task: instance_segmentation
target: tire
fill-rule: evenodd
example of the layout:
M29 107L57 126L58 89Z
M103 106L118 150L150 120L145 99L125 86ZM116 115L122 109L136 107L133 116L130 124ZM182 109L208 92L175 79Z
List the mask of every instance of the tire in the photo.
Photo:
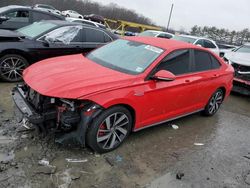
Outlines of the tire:
M203 112L204 115L209 116L213 116L219 109L223 101L224 97L224 93L222 89L217 89L219 90L216 90L209 100Z
M29 64L27 60L23 57L19 55L15 54L10 54L3 56L0 60L0 78L5 81L12 82L22 81L22 74L23 70L29 66Z
M66 14L66 17L70 17L70 15L68 14Z
M83 17L81 16L79 16L79 19L83 19Z
M125 108L121 106L116 106L110 108L106 110L96 118L94 119L92 123L89 127L87 134L87 142L88 146L92 148L95 152L101 153L105 153L113 150L120 146L128 136L130 134L132 126L132 117L130 112ZM116 124L115 126L113 125Z

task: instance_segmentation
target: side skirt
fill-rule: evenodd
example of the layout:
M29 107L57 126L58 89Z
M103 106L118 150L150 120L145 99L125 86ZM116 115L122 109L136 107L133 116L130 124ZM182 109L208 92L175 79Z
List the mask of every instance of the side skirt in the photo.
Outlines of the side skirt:
M200 109L196 111L189 113L178 116L170 119L167 119L163 121L159 122L149 125L142 127L143 128L134 129L133 132L137 132L144 129L152 127L158 125L168 122L178 119L184 117L188 116L192 114L194 114L200 112L204 110L204 108L202 109Z

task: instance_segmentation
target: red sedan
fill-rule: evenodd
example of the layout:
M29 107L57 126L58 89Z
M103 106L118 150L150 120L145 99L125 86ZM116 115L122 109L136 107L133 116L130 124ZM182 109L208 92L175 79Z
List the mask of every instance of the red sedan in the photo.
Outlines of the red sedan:
M91 52L86 57L80 55L65 56L44 60L31 66L25 70L23 77L26 84L17 86L13 90L13 98L24 119L36 125L43 131L47 132L51 131L58 132L56 142L62 143L77 142L85 147L85 142L94 150L101 153L110 151L120 146L132 131L136 131L200 111L209 116L214 115L218 110L224 99L229 95L232 88L233 68L212 52L200 47L178 41L147 37L131 37L124 39L120 39Z

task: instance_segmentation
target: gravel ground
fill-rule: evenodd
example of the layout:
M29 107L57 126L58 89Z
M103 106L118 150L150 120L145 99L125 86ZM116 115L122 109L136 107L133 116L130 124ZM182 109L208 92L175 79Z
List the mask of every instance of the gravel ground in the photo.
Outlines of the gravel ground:
M250 187L250 98L234 94L230 96L216 115L212 117L204 117L197 114L177 120L173 122L144 130L137 133L133 133L123 145L115 151L101 155L96 154L87 148L80 148L75 146L67 147L55 144L53 134L44 138L37 134L36 130L25 131L15 119L10 92L14 84L0 83L0 183L0 187L46 187L51 188L55 187L66 188L87 187L100 188L138 187L161 188L221 188L241 188ZM172 129L172 124L178 125L179 129ZM66 161L70 159L79 161Z

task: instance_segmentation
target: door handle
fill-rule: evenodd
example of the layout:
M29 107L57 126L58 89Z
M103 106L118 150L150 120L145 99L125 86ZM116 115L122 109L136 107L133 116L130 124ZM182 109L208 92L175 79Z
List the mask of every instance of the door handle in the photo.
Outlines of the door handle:
M186 79L188 80L185 80L185 83L190 83L190 80Z
M218 74L214 74L213 77L217 78L219 75Z

